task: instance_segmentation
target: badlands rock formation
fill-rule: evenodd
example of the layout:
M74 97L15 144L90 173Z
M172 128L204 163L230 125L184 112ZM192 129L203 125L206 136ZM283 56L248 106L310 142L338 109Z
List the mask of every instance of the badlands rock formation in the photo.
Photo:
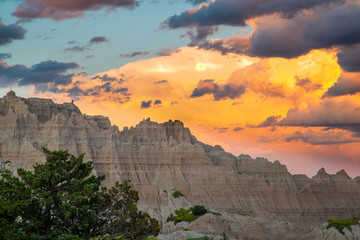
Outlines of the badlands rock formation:
M52 100L33 98L26 99L18 97L12 91L0 99L0 160L11 160L11 169L22 168L31 169L34 163L44 161L45 157L41 150L42 145L51 150L66 149L75 156L85 152L85 159L94 161L96 174L106 174L106 185L112 185L115 181L132 180L133 187L139 191L140 206L165 223L167 216L176 209L193 205L204 205L210 210L222 213L222 216L206 215L193 223L193 228L205 234L226 232L230 237L237 239L297 239L305 233L313 235L308 239L313 239L315 226L319 226L329 218L346 218L360 215L360 178L352 179L342 170L333 175L326 173L323 168L312 178L302 175L291 175L285 166L276 161L272 163L263 158L253 159L246 155L235 156L226 152L219 146L210 146L198 141L179 120L159 124L148 119L131 128L125 128L121 131L106 117L85 115L72 103L56 104ZM180 225L164 224L164 234L180 234ZM176 189L183 193L185 197L173 198L172 192Z

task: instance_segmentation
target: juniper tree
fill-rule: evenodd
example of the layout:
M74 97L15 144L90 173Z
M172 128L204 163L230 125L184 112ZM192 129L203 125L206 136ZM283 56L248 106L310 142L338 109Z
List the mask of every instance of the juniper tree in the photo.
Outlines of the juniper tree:
M121 236L121 239L143 239L151 235L156 236L160 230L159 222L151 217L146 213L138 211L136 204L139 199L138 192L133 189L128 180L122 183L116 182L114 187L108 189L100 184L105 179L104 175L98 176L92 175L93 167L93 162L84 162L84 153L77 158L66 151L50 151L44 148L43 150L46 155L46 162L42 164L35 164L32 172L21 168L17 170L18 177L14 176L9 170L3 170L1 174L0 185L0 239L88 239L92 237L111 236Z

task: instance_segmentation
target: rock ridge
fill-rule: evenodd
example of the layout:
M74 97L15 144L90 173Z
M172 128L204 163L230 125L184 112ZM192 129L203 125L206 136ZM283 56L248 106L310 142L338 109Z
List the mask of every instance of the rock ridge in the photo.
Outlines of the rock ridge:
M65 149L76 156L85 152L85 160L94 162L95 174L106 174L105 185L111 185L116 181L130 179L135 189L139 191L140 207L165 222L167 216L176 209L193 205L204 205L210 210L219 212L230 217L225 220L237 227L234 216L245 213L254 218L265 218L271 221L290 222L304 228L325 222L329 218L346 218L360 215L360 177L350 178L343 169L335 174L328 174L323 168L312 178L299 174L291 175L285 166L277 161L271 162L264 158L252 158L248 155L235 156L226 152L219 146L211 146L197 140L180 120L157 123L146 118L134 127L124 128L121 132L116 125L111 125L109 118L101 116L90 116L83 114L73 103L57 104L48 99L16 97L15 92L10 92L0 100L0 160L8 160L12 162L10 169L14 170L20 167L31 169L34 163L44 161L45 157L41 150L42 145L51 150ZM171 194L176 188L186 196L175 200Z

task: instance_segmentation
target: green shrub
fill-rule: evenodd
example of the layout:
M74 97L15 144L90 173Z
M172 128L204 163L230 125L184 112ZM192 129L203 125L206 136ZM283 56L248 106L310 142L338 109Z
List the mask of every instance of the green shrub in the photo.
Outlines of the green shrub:
M177 190L171 195L175 198L177 198L181 196L183 197L184 195L179 191Z
M340 233L344 235L345 234L343 230L345 227L349 230L351 231L351 226L354 225L360 225L359 222L360 218L354 217L353 218L345 219L329 219L328 222L327 229L331 227L335 227Z
M175 215L171 214L170 215L167 219L167 222L172 221L176 224L182 221L191 222L195 220L200 216L208 212L206 208L204 206L200 205L196 205L196 206L191 207L188 209L181 208L177 210L175 210Z
M178 209L180 210L175 210L175 213L176 215L171 214L168 218L167 220L170 221L174 221L175 225L176 224L182 221L191 222L197 219L198 216L195 216L191 211L192 208L190 208L187 210L183 208Z
M114 186L109 189L101 185L106 176L102 175L98 176L93 175L93 162L84 162L84 153L77 158L66 151L50 151L43 148L46 158L45 163L33 165L33 170L17 169L16 175L6 168L6 162L0 164L0 240L33 240L37 239L48 240L79 240L92 238L100 240L104 236L109 239L144 239L150 236L157 236L160 231L161 225L156 219L152 218L148 214L138 210L136 205L139 199L137 191L132 188L128 180L122 183L116 182Z
M207 236L202 236L204 237L194 238L189 238L186 240L212 240L214 239Z
M184 231L190 231L190 229L188 228L183 228Z
M209 212L209 211L207 212L215 215L221 216L221 213L217 212Z
M202 205L195 205L192 209L192 213L197 216L199 216L203 215L208 212L206 208Z
M189 238L186 240L213 240L214 238L206 236L202 236L204 237L194 238ZM229 237L223 232L221 240L229 240Z
M223 236L222 240L229 240L229 238L224 231L223 233L222 237Z

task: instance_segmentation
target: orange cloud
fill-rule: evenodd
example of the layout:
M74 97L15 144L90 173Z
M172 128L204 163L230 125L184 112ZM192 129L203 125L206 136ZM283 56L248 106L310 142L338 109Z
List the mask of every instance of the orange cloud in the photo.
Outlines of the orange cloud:
M222 145L224 149L235 154L245 153L254 156L265 156L273 160L277 159L286 164L292 172L305 172L310 175L315 173L318 167L329 167L330 171L337 169L335 157L342 156L347 159L343 164L351 175L360 172L360 168L350 168L356 158L347 151L350 149L360 154L358 138L354 133L345 128L327 129L328 126L317 127L310 124L306 130L301 124L294 126L278 126L282 119L291 118L290 109L298 109L298 119L310 120L328 109L319 107L332 103L332 111L325 117L341 118L342 112L349 110L349 116L355 116L352 111L359 100L359 95L344 96L330 99L323 98L324 94L336 83L341 71L334 51L315 50L306 55L293 59L272 58L268 59L260 59L234 54L223 55L220 53L188 47L184 47L168 56L162 56L130 63L117 69L113 69L90 77L79 75L73 79L73 84L65 87L64 92L46 96L69 101L68 90L76 87L88 93L98 90L98 94L80 94L75 102L86 114L100 114L109 116L112 121L120 127L135 125L142 119L149 117L155 121L162 122L171 119L181 119L197 138L205 143ZM241 93L215 99L216 94L223 94L226 85L244 87ZM260 124L270 116L280 116L271 124L256 128L251 128L246 126ZM207 87L208 92L199 95L195 98L191 96L198 87ZM312 166L310 171L300 164L300 159ZM206 69L199 71L195 67L200 63L206 65ZM142 104L151 102L151 106L141 108ZM127 89L126 93L120 91L120 89ZM328 166L324 159L329 159ZM109 84L104 87L107 80ZM128 101L122 101L123 97ZM91 109L87 108L91 104Z

